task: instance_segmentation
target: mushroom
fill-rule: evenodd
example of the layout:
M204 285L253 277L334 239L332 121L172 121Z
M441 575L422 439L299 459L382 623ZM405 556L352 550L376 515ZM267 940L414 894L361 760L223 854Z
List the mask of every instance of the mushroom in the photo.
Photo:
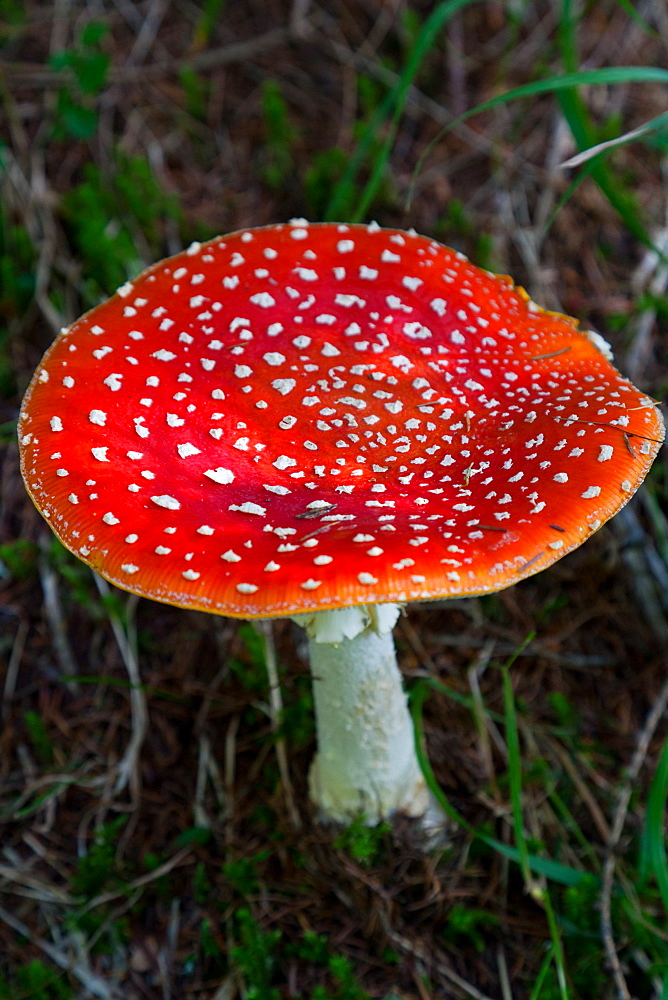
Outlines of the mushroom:
M390 631L404 602L495 592L544 569L580 544L626 503L647 473L664 434L657 406L618 373L600 336L579 330L575 320L539 309L511 280L476 268L462 255L414 232L297 220L214 239L156 264L59 334L35 374L23 402L19 430L22 471L31 498L65 546L116 586L156 600L238 618L294 617L308 630L319 746L310 774L310 793L324 816L344 821L360 813L369 824L398 810L417 817L428 802Z

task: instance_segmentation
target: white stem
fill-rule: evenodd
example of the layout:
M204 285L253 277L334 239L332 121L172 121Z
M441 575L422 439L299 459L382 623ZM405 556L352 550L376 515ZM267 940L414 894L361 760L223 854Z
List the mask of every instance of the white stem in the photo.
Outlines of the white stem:
M397 664L391 627L397 612L384 607L356 609L364 615L362 630L351 638L345 636L332 641L322 641L322 621L306 622L309 637L318 740L318 752L309 775L311 796L325 817L344 822L361 815L370 826L398 811L413 816L422 816L428 805L428 794L415 752L413 727ZM341 614L345 630L351 631L345 612L321 612L319 616L326 616L325 633L332 635L332 615Z

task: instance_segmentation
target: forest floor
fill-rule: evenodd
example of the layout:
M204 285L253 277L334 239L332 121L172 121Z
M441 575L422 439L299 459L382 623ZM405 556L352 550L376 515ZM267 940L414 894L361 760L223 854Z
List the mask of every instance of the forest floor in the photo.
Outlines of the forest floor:
M583 546L546 571L494 596L411 605L396 627L399 658L438 787L461 818L446 843L427 851L409 820L337 831L319 823L308 801L306 777L314 746L310 684L301 631L284 619L266 635L239 621L170 607L111 591L57 543L25 493L19 470L15 420L31 374L57 331L147 265L196 239L294 217L368 221L418 230L465 252L476 264L512 275L540 305L569 313L610 340L619 369L658 401L668 388L668 135L665 118L668 71L668 17L664 3L452 3L363 0L229 0L0 0L0 695L0 998L150 1000L485 998L509 1000L659 1000L668 997L668 872L665 843L668 784L668 475L665 449L633 502ZM631 66L618 80L583 78L558 93L547 84L563 74ZM269 703L266 657L276 651L283 709ZM628 136L594 160L563 166L578 150ZM525 94L460 117L520 85ZM508 738L517 725L521 763Z

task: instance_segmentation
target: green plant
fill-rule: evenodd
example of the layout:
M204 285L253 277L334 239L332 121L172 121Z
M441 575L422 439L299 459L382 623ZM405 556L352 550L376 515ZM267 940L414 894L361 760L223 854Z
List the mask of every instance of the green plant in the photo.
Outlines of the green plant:
M382 822L373 827L366 824L361 816L353 820L347 828L342 831L334 841L334 847L346 852L364 867L370 867L379 862L385 847L386 839L391 830L390 823Z
M207 874L206 865L202 862L198 862L193 875L193 892L196 902L201 905L204 905L212 888L212 884Z
M204 0L198 6L201 10L193 33L192 46L196 51L207 45L214 31L217 22L228 0Z
M603 159L595 158L590 161L587 173L595 182L629 229L643 243L650 245L651 241L648 235L637 200L631 188L621 182L608 168ZM586 149L620 134L621 122L607 122L600 126L595 126L587 104L578 90L574 88L560 91L558 95L559 104L579 150ZM577 18L575 8L570 0L561 0L560 42L563 65L567 73L576 73L580 64L577 33Z
M565 696L563 692L559 691L553 691L547 696L558 725L564 729L574 733L578 732L580 727L580 718L577 706Z
M325 219L327 214L327 208L334 195L335 190L341 182L349 160L347 152L340 147L334 146L317 153L304 173L303 182L304 193L308 211L309 218L318 221ZM354 191L350 202L342 202L339 210L342 218L348 218L356 195Z
M286 946L286 954L293 955L304 962L319 966L327 971L328 984L315 986L311 995L313 1000L368 1000L369 994L362 989L354 972L353 965L347 957L331 953L328 938L324 935L307 930L299 943ZM383 956L385 960L393 960L388 956Z
M508 769L498 776L498 787L507 793L510 803L515 841L513 848L495 839L490 826L471 827L443 796L420 749L420 757L427 782L445 811L471 836L470 857L484 859L490 849L520 865L524 886L543 911L549 935L544 960L531 986L530 1000L600 1000L609 982L601 930L600 904L602 888L599 859L566 803L578 793L565 782L565 775L557 773L548 759L534 759L521 752L521 735L532 723L512 689L508 663L501 670ZM613 938L618 943L620 958L632 967L639 983L649 984L651 978L668 981L668 948L662 928L662 915L667 912L665 839L664 830L668 783L668 740L662 750L649 795L645 824L636 858L631 849L618 859L616 885L610 902ZM546 797L562 825L562 837L567 837L581 859L593 869L576 868L547 856L548 845L528 832L526 800L533 787L548 789ZM450 911L444 936L454 948L467 939L477 948L486 946L487 914L460 903ZM581 752L578 717L572 705L557 695L551 701L559 723L559 736L576 760ZM447 687L432 680L417 683L410 694L419 748L422 730L419 706L430 688L451 694Z
M0 545L0 575L9 575L15 579L22 580L30 578L36 570L38 554L37 546L32 542L22 539L17 539Z
M191 844L203 846L207 845L211 840L213 835L210 827L200 826L192 826L182 831L176 839L176 846L180 848Z
M86 262L87 299L91 305L135 275L144 266L136 247L141 243L151 257L159 256L164 218L180 219L177 200L162 190L146 158L117 153L109 171L89 162L84 169L84 180L65 194L62 200L62 211L77 251Z
M245 622L240 625L238 631L239 636L243 643L247 655L245 663L235 659L230 661L230 666L233 673L245 690L251 691L266 695L267 683L267 672L263 638L251 623Z
M201 121L206 119L207 102L209 95L208 81L190 65L185 65L179 71L179 81L184 94L186 110L192 117Z
M660 67L636 66L616 66L599 69L567 72L563 74L533 81L497 95L469 109L444 128L421 155L414 173L416 178L432 146L448 132L473 116L508 103L545 94L555 94L559 101L565 118L579 149L585 150L598 142L588 109L580 95L579 88L630 83L668 83L668 71ZM632 190L609 171L605 163L605 158L613 146L591 153L583 170L568 187L560 199L546 226L547 231L558 213L584 178L591 177L632 234L643 244L655 249ZM649 134L656 129L663 137L666 121L665 113L646 123L646 130ZM572 64L572 52L565 50L564 57L567 66ZM412 188L407 199L409 206L412 199ZM665 255L658 249L659 256Z
M664 912L668 917L668 855L666 847L665 824L668 801L668 737L664 743L648 797L646 817L640 844L639 873L645 886L649 884L650 880L654 880L662 902Z
M315 986L312 995L313 1000L370 1000L370 996L360 985L355 974L350 960L343 956L330 956L327 965L330 974L334 981L333 989L322 986Z
M458 946L465 942L470 942L478 952L482 952L488 944L483 932L489 928L499 926L499 917L492 913L462 904L456 904L449 912L447 918L447 924L444 935L445 940L450 944Z
M300 942L289 947L288 952L303 960L320 965L326 965L329 959L329 948L327 936L311 931L305 931Z
M6 40L16 36L27 20L27 14L25 4L20 0L0 0L0 44L4 44Z
M199 937L200 948L203 957L213 964L214 968L218 970L223 970L226 966L225 957L218 943L213 925L210 919L204 918L200 926Z
M10 318L21 314L33 296L35 284L35 251L29 235L25 227L19 224L13 224L7 217L7 209L0 200L0 310L3 316ZM0 143L0 174L4 169L4 162L2 143Z
M315 738L315 726L312 687L308 676L295 677L290 695L283 709L279 727L275 735L277 739L284 738L288 741L292 751L299 751L311 746Z
M0 975L0 1000L72 1000L74 993L60 970L56 970L40 961L35 959L17 969L11 980Z
M557 905L562 938L565 966L568 971L568 997L579 1000L597 1000L606 995L606 988L609 981L609 974L605 966L605 957L599 929L600 919L598 903L600 895L600 886L597 878L588 877L578 886L565 889ZM535 995L542 1000L560 1000L563 995L556 966L553 961L546 970L540 985L540 992ZM549 950L553 957L553 947Z
M522 800L522 788L523 778L517 715L517 707L512 685L510 670L515 659L514 655L503 667L502 676L505 714L506 740L508 755L509 785L514 832L525 889L543 909L549 928L554 968L560 1000L569 1000L569 994L561 930L555 913L548 881L536 879L532 870L531 855L535 849L526 836Z
M48 559L55 570L67 583L67 599L75 602L80 608L84 609L92 620L99 621L106 619L106 612L97 592L94 587L90 571L77 559L54 536L49 539Z
M280 990L272 984L278 963L278 948L282 935L280 931L263 931L249 910L244 908L237 911L234 920L234 933L237 943L230 950L231 960L244 977L246 986L245 995L249 1000L280 1000L281 994Z
M76 869L70 880L73 893L85 900L90 900L105 887L119 884L120 875L115 862L115 838L127 820L127 816L120 816L103 826L96 833L95 838L85 855L79 858Z
M294 159L292 149L297 137L296 130L291 123L287 104L281 92L280 84L276 80L270 79L264 82L262 96L262 106L266 144L262 150L261 174L264 181L271 190L281 191L294 171Z
M251 857L242 857L224 863L222 867L222 873L225 880L242 896L249 896L256 892L259 886L258 868L269 858L271 852L267 849L263 849Z
M16 379L10 351L11 331L25 315L33 298L35 287L35 251L25 226L11 223L0 197L0 398L13 396L16 391ZM3 174L3 147L0 141L0 182Z
M54 760L54 754L53 745L42 717L37 713L33 711L26 711L24 714L24 722L29 735L29 739L36 754L42 763L48 766L52 764Z
M97 104L96 99L106 86L110 60L102 47L108 29L106 24L90 20L83 28L73 48L53 55L50 60L52 68L64 79L58 90L53 134L58 138L89 139L97 128Z
M118 915L108 903L103 900L96 902L95 898L105 890L131 900L132 892L127 880L128 866L120 863L116 857L116 840L121 829L127 821L127 816L121 815L105 824L96 831L95 837L86 854L78 859L76 869L70 879L72 894L77 897L77 906L65 915L64 924L68 929L86 938L91 952L97 954L112 954L126 947L130 937L129 918L125 915Z
M441 2L424 22L419 31L414 31L409 50L404 58L402 71L383 101L379 104L364 131L343 175L334 190L325 212L325 219L332 220L344 218L353 223L365 219L383 181L400 120L411 85L429 53L447 24L458 11L471 4L475 0L446 0ZM370 174L361 194L356 196L356 177L364 164L370 164ZM355 208L348 215L343 214L345 207L354 204ZM380 134L384 135L380 147L378 143Z

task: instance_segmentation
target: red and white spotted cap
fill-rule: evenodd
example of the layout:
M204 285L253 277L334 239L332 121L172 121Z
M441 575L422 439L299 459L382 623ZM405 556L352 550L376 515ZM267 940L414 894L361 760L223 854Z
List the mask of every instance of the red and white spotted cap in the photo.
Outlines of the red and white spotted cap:
M60 334L41 362L24 400L20 420L21 467L30 495L64 545L119 587L165 602L240 617L265 617L365 603L396 602L497 591L551 564L585 539L624 505L647 473L664 434L657 407L612 367L599 337L578 330L575 320L541 310L507 278L482 271L453 250L410 232L298 221L215 238L153 266Z

